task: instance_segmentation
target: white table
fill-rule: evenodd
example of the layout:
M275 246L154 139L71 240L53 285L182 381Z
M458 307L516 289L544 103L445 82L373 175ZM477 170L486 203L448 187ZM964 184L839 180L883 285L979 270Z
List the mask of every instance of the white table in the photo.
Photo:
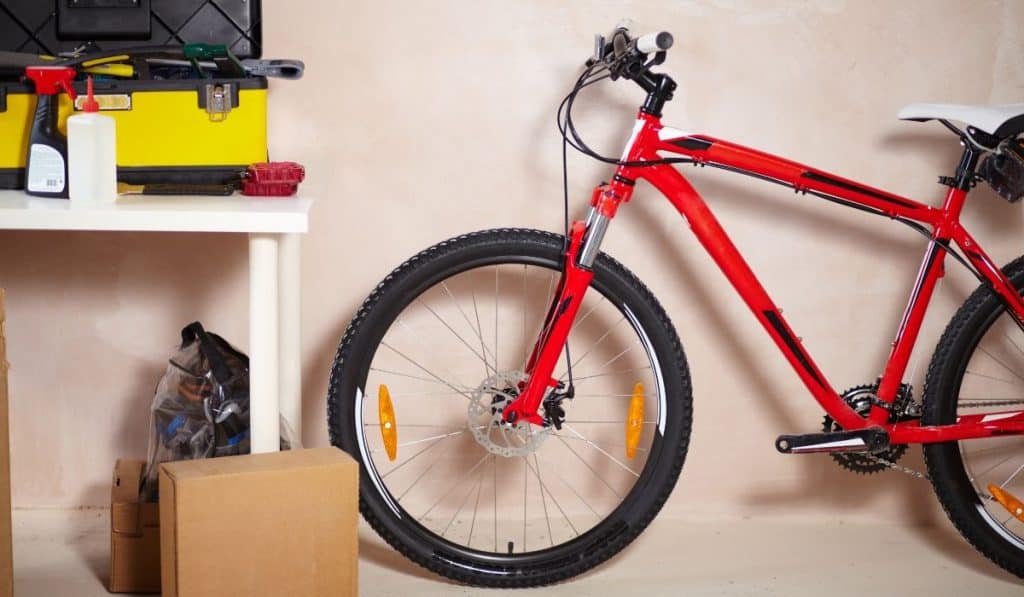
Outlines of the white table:
M246 233L249 239L250 307L249 318L250 340L250 393L251 439L253 453L279 450L280 418L284 418L301 439L300 284L300 235L308 231L308 216L313 200L301 197L282 199L249 198L237 195L230 197L186 197L122 196L112 203L73 203L69 200L35 198L18 191L0 191L0 230L35 230Z

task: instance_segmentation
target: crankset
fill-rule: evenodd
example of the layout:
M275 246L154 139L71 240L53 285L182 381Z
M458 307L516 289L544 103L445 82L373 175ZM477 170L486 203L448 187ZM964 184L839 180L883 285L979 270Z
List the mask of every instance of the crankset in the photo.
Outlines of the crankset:
M776 441L776 449L782 453L804 453L827 452L842 468L863 474L873 473L892 468L898 468L895 462L906 453L906 444L891 444L888 435L883 429L873 428L854 430L843 430L830 416L826 416L822 432L796 435L781 435ZM873 405L883 405L890 408L890 421L904 420L920 416L920 408L912 399L911 387L905 383L900 386L896 399L891 407L877 398L877 384L857 386L846 391L841 395L845 402L859 414L866 417Z
M860 474L871 474L894 468L896 462L906 453L908 446L904 444L889 445L885 450L868 453L860 452L837 452L831 454L831 458L844 469ZM867 416L873 404L881 403L876 396L878 381L874 384L857 386L843 392L842 399L861 416ZM890 422L920 417L920 406L912 400L912 387L908 384L901 384L890 412ZM827 433L843 430L830 416L826 415L823 422L823 431Z

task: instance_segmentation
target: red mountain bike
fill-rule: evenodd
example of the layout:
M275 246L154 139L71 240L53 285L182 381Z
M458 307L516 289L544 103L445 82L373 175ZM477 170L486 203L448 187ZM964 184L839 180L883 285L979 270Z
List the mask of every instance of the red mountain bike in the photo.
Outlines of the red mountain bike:
M940 209L736 144L663 126L659 118L676 85L668 75L652 72L673 42L668 32L634 38L621 27L606 39L599 36L595 52L558 112L565 142L616 167L612 181L595 189L587 219L567 225L564 236L534 230L504 229L472 233L437 244L400 265L367 297L342 338L331 376L327 410L332 441L362 462L361 509L366 519L388 543L422 566L459 581L485 586L524 587L554 582L576 575L611 557L638 536L662 507L681 471L690 436L692 408L690 376L680 340L667 314L642 282L599 248L609 225L640 179L656 187L674 205L828 415L823 429L815 433L779 436L775 446L782 453L829 452L844 467L866 473L892 468L910 444L922 444L935 493L962 535L996 564L1024 578L1024 503L1024 374L1024 257L999 269L959 221L970 188L983 179L1013 202L1024 193L1024 162L1017 136L1024 131L1024 104L1004 108L913 104L899 115L911 120L937 120L958 135L965 150L953 176L939 179L948 189ZM703 200L673 165L684 163L741 173L906 224L930 240L886 367L876 382L838 393L821 372ZM579 90L604 78L633 81L647 93L621 159L602 157L585 145L571 122L572 104ZM982 281L947 326L931 360L921 404L902 378L947 254L966 267Z

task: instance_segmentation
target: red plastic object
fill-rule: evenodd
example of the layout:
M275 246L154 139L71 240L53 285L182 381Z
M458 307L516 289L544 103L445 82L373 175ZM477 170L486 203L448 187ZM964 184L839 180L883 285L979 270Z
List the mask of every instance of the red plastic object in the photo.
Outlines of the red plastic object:
M87 77L87 96L85 101L83 102L82 111L88 113L97 113L99 110L99 105L95 98L93 80L92 76Z
M55 95L62 91L68 94L73 101L77 96L71 84L77 74L76 70L70 67L42 66L26 67L26 76L34 82L37 95Z
M249 196L293 196L297 191L298 184L304 180L305 170L303 166L295 162L267 162L254 164L249 166L242 184L242 194Z

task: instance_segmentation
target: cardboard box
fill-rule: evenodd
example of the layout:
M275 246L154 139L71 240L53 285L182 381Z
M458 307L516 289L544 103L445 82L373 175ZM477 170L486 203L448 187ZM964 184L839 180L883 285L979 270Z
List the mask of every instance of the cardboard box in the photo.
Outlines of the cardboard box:
M357 568L358 464L346 454L334 447L167 463L163 464L160 475L161 565L164 597L220 597L227 595L355 596L357 592Z
M118 460L114 470L111 494L111 537L109 590L116 593L159 593L161 589L160 576L160 549L159 504L140 502L139 490L146 463L138 460Z
M6 357L4 321L5 321L4 292L0 288L0 597L10 597L13 593L13 570L12 547L10 468L7 378L8 365Z

